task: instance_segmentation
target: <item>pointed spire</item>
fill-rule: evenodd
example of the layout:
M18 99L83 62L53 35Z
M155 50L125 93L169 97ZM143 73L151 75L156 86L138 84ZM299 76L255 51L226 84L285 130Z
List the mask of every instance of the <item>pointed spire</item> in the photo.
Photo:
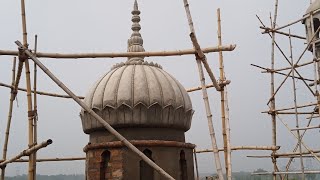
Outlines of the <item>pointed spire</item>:
M134 7L132 13L132 21L133 23L131 28L133 32L130 38L129 40L128 38L128 47L127 51L130 52L143 52L145 51L143 47L143 40L139 31L140 31L141 27L139 23L140 21L140 12L138 8L138 5L137 0L135 0L134 3ZM128 60L128 62L135 61L143 61L144 57L129 57Z

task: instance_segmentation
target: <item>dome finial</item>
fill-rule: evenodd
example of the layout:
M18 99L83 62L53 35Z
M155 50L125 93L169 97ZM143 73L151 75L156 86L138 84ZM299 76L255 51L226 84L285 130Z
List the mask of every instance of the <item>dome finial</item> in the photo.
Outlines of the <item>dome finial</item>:
M140 31L141 27L139 23L140 21L140 12L138 8L138 5L137 0L135 0L134 3L134 7L132 13L132 21L133 23L131 28L133 31L132 35L131 36L129 40L128 38L128 47L127 51L130 52L143 52L145 51L143 47L143 40L139 31ZM144 57L129 57L128 60L128 62L135 61L143 61Z

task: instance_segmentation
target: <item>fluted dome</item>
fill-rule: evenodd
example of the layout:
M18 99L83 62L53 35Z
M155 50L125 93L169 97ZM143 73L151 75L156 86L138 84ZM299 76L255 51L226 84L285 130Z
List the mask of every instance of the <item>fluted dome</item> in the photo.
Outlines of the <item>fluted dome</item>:
M109 72L105 75L94 85L86 96L84 102L115 128L124 127L152 127L175 128L187 131L190 127L193 112L190 98L184 87L178 81L156 64L144 62L133 62L125 64L123 63L117 65ZM86 111L82 110L81 115L84 133L89 133L100 129L104 129L102 125L89 115Z

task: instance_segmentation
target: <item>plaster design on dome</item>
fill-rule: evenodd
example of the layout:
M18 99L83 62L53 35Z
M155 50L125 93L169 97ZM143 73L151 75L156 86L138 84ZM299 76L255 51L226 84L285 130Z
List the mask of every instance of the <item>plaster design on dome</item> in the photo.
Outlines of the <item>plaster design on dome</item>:
M308 14L316 10L320 9L320 0L315 0L309 7L306 12L306 14Z
M186 131L190 129L193 112L191 100L185 88L172 76L162 69L160 65L156 63L144 61L144 57L133 57L124 62L118 63L112 67L110 71L99 80L96 83L86 96L84 102L99 115L111 125L116 128L123 127L159 127L180 129ZM128 52L144 52L143 44L143 40L139 31L141 28L139 23L140 19L137 1L135 0L132 20L133 24L131 29L133 30L131 37L128 41ZM86 112L82 109L80 114L84 132L89 134L94 131L103 130L105 128Z

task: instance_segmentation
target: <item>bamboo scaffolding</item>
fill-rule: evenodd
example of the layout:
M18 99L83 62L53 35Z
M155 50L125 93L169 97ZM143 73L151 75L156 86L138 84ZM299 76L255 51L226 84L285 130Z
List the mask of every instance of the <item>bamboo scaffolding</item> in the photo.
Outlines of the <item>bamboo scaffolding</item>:
M13 105L15 94L13 90L14 89L11 89L10 98L9 106L9 110L8 114L6 130L5 135L4 143L3 148L3 152L2 159L5 160L7 159L7 152L9 139L11 124L13 108ZM16 57L14 57L12 71L12 84L11 82L12 87L13 87L15 83L16 65ZM1 180L4 180L5 178L5 167L3 167L1 173Z
M229 118L226 118L226 100L225 98L226 94L225 89L225 85L221 85L220 98L221 96L221 114L222 126L222 130L224 149L224 154L226 171L226 175L228 180L232 180L232 169L231 158L230 137L230 131ZM222 52L219 52L219 64L220 76L219 81L221 82L226 81L226 79L224 69L223 56ZM217 14L218 34L218 46L222 45L222 40L221 19L221 15L219 7L217 10Z
M310 147L308 147L301 139L301 145L311 153L315 158L316 159L320 162L320 158L312 151ZM287 129L297 140L301 137L297 137L294 133L292 133L289 127L285 122L284 124L284 122L278 115L278 118Z
M252 175L273 175L288 174L320 174L320 171L310 171L300 172L294 171L296 172L266 172L256 173L252 173Z
M258 65L252 64L250 65L261 69L267 70L265 72L269 73L273 72L272 73L280 74L278 75L283 75L287 77L287 76L290 77L301 80L309 81L313 82L315 80L304 78L299 77L290 75L290 72L289 75L284 73L279 72L266 68L260 66Z
M261 150L270 151L279 150L280 148L280 146L235 146L230 148L232 151L237 150ZM213 150L211 149L206 149L204 150L197 150L196 153L204 153L213 152ZM218 151L224 151L224 149L218 149Z
M290 36L288 35L290 34L285 32L274 30L271 29L271 28L260 26L260 29L264 29L265 31L261 33L263 34L273 32L283 35L288 36ZM300 39L306 40L306 37L304 37L297 35L290 35L292 37L294 37Z
M160 167L151 160L143 153L133 145L126 139L120 134L103 119L91 109L83 102L70 90L56 77L52 74L50 70L45 67L34 54L29 51L29 50L24 48L22 44L18 41L16 41L16 43L19 47L23 49L26 54L37 64L37 66L43 70L45 74L46 74L62 89L70 96L74 99L77 104L78 104L84 109L99 122L104 126L106 130L107 130L123 143L123 144L131 150L136 154L144 161L165 178L174 180L174 178L173 178Z
M295 109L296 129L297 128L299 128L300 125L299 124L298 110L297 105L297 100L296 85L295 80L296 79L292 78L293 92L294 103ZM292 43L291 36L291 32L289 28L289 35L290 53L291 63L292 65L294 64L293 59ZM302 171L301 177L303 180L305 179L305 175L304 171L305 171L303 160L303 158L301 154L300 157L301 172ZM300 132L298 129L297 134L298 136L299 151L300 153L302 152L301 139ZM292 76L294 77L295 76L294 72L296 72L293 70L294 68L294 66L292 66Z
M193 149L194 161L195 161L196 173L196 180L200 180L198 166L197 154L195 149Z
M292 66L296 67L299 63L304 54L307 50L307 48L304 50L302 54L299 58L296 64L292 65L289 60L289 59L285 54L278 44L276 43L278 42L274 41L274 44L283 56L288 63L290 64L290 69L289 67L290 71L292 68L291 68ZM315 94L309 86L305 81L304 79L299 72L295 69L294 69L297 74L301 79L303 82L313 95L315 95ZM262 21L259 16L256 15L256 16L262 25L265 27L264 23ZM309 42L307 47L309 46L312 40L313 40L315 36L313 36L310 42ZM269 32L268 35L269 35L271 39L273 39L271 34ZM272 71L273 72L275 72L273 68ZM288 74L290 74L289 72Z
M215 133L212 121L212 115L210 105L209 103L207 90L205 86L205 79L203 70L199 56L196 55L196 62L198 67L199 77L201 82L202 88L203 98L206 110L207 117L209 130L210 134L213 151L215 161L216 169L219 179L220 180L224 180L223 173L221 165L220 157L217 145L216 136L215 138ZM188 21L189 27L191 32L190 36L192 40L192 35L194 35L194 36L193 40L195 39L196 40L195 36L194 32L195 32L191 15L188 2L187 0L183 0L184 5ZM193 45L195 45L197 41L192 41ZM216 83L215 79L214 81L213 79L213 84Z
M286 171L289 171L289 169L293 160L294 160L294 158L290 158L286 166ZM293 152L296 152L298 149L299 145L298 142L293 150ZM302 139L306 133L307 131L308 130L304 130L304 131L300 137ZM312 121L312 117L308 122L307 126L311 126L310 125ZM282 180L286 180L285 179L287 175L286 174L283 178L282 176Z
M160 56L158 57L165 56L173 56L192 55L196 53L197 52L193 49L186 49L184 50L163 51L145 52L128 52L120 53L122 52L117 53L113 52L109 53L68 53L70 54L62 53L53 53L37 52L36 56L39 58L44 58L65 59L71 59L92 58L108 58L129 57L149 57ZM202 49L202 52L206 53L210 53L222 51L233 51L236 47L237 46L233 44L231 45L227 45L216 47L210 47ZM18 51L6 50L0 50L0 55L18 56Z
M37 145L32 147L33 148L29 148L25 150L24 150L16 156L9 160L4 161L0 163L0 167L2 168L6 166L6 165L15 161L19 159L24 156L29 156L36 151L37 151L43 148L48 146L48 145L52 144L52 140L50 139L48 139L48 140L41 143ZM29 163L29 160L28 161Z

